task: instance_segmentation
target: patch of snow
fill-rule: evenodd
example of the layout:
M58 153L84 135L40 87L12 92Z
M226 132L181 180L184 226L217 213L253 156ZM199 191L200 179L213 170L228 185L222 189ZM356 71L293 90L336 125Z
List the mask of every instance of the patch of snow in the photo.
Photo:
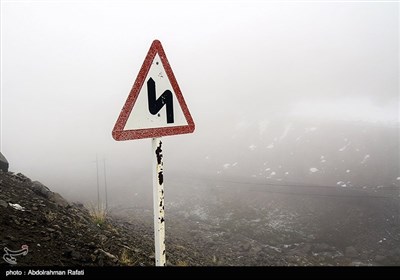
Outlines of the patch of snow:
M253 144L249 146L249 148L252 152L253 151L256 149L256 145Z
M307 129L307 131L312 132L317 130L317 127L311 127Z
M271 172L270 176L272 176L276 175L276 172L272 171L274 172Z
M346 173L350 173L350 170L348 169L347 168Z
M290 130L292 126L292 124L290 123L287 125L286 126L283 132L283 133L279 138L279 140L281 140L285 138Z
M232 164L232 167L236 166L238 163L239 162L236 162Z
M321 160L325 158L322 154L320 157Z
M209 158L209 156L206 156L205 159L208 160Z
M269 171L270 169L271 168L266 168L265 171Z
M289 172L285 172L285 175L289 175Z
M309 169L310 171L310 172L314 173L320 170L316 169L318 168L313 167Z
M322 158L321 163L325 163L326 161L327 160L323 159Z
M347 149L347 148L351 143L352 142L348 142L348 143L343 146L343 147L338 150L340 152L342 152ZM347 138L344 140L347 141Z
M346 186L348 185L345 184L341 185L341 187L348 187Z
M344 183L345 182L339 181L338 180L337 185L340 185Z
M228 169L230 167L230 163L227 163L223 165L224 170L225 169Z
M400 177L397 177L396 180L399 181L400 181Z
M368 153L367 156L366 154L361 162L361 164L364 164L367 160L368 158L369 160L370 156Z
M274 144L272 143L266 147L269 149L270 149L274 148Z

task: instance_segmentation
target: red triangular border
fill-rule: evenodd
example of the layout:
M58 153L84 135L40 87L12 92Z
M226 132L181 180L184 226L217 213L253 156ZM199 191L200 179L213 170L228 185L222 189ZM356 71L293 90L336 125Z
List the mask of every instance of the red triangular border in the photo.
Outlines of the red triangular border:
M195 125L172 70L160 41L158 40L154 40L149 50L137 77L134 84L124 105L113 129L112 134L113 138L118 141L148 138L152 138L180 134L191 133L195 130ZM163 66L174 91L176 97L187 121L188 125L182 126L167 127L130 130L123 130L134 106L137 98L144 83L146 77L151 67L153 59L158 52Z

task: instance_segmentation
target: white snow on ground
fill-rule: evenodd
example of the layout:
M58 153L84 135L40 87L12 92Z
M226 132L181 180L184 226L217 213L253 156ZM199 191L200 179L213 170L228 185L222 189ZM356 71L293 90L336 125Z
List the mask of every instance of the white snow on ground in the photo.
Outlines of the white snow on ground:
M343 146L343 147L338 150L338 151L342 152L347 149L347 148L351 143L352 142L348 142L348 143ZM344 140L347 141L347 138Z
M256 149L256 145L253 144L249 146L249 148L252 152L253 151Z
M338 180L337 185L340 185L344 183L345 182L339 181Z
M269 171L270 169L271 168L266 168L265 171Z
M292 126L292 123L290 123L287 125L286 126L284 130L283 133L279 138L279 140L281 140L285 138L290 130Z
M289 175L289 172L285 172L285 175Z
M400 181L400 177L397 177L396 180Z
M270 149L274 148L274 144L272 143L266 147L269 149Z
M348 169L347 168L346 173L350 173L350 170Z
M316 169L318 168L313 167L309 169L310 171L310 172L314 173L320 170Z
M238 163L239 162L236 162L232 164L232 167L236 166Z
M271 172L270 176L272 176L276 175L276 172L272 171L274 172Z
M364 164L367 160L368 158L369 160L370 156L368 153L367 156L366 154L361 162L361 164Z
M308 133L309 132L312 132L317 130L317 127L311 127L306 129Z
M230 163L227 163L223 165L224 170L225 169L228 169L230 167Z

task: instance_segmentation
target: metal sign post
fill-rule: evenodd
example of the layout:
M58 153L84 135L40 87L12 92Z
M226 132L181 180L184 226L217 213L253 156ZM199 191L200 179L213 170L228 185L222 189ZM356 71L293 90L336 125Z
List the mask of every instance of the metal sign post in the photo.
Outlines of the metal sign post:
M164 206L163 169L163 158L161 137L165 136L189 133L194 131L195 125L160 41L154 40L146 56L142 66L114 127L112 135L115 140L119 141L148 138L152 138L153 178L153 199L155 243L155 254L156 266L165 266L166 264Z
M166 266L165 234L164 203L163 164L162 143L161 138L153 138L152 141L153 163L153 200L154 222L155 249L155 258L156 266Z

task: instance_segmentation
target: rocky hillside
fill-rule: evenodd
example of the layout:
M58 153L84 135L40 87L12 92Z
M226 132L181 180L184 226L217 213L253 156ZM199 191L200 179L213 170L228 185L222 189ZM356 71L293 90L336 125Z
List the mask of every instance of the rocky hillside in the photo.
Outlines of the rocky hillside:
M67 266L105 266L154 266L153 234L152 229L138 221L129 221L109 215L95 215L81 204L77 203L71 203L39 182L33 182L21 173L16 174L0 171L0 250L7 248L14 251L21 250L22 246L28 245L28 254L16 256L17 265L28 266L56 265ZM169 236L167 240L167 257L169 265L206 265L211 262L208 258L203 256L185 242L174 237ZM9 266L2 257L0 266Z

